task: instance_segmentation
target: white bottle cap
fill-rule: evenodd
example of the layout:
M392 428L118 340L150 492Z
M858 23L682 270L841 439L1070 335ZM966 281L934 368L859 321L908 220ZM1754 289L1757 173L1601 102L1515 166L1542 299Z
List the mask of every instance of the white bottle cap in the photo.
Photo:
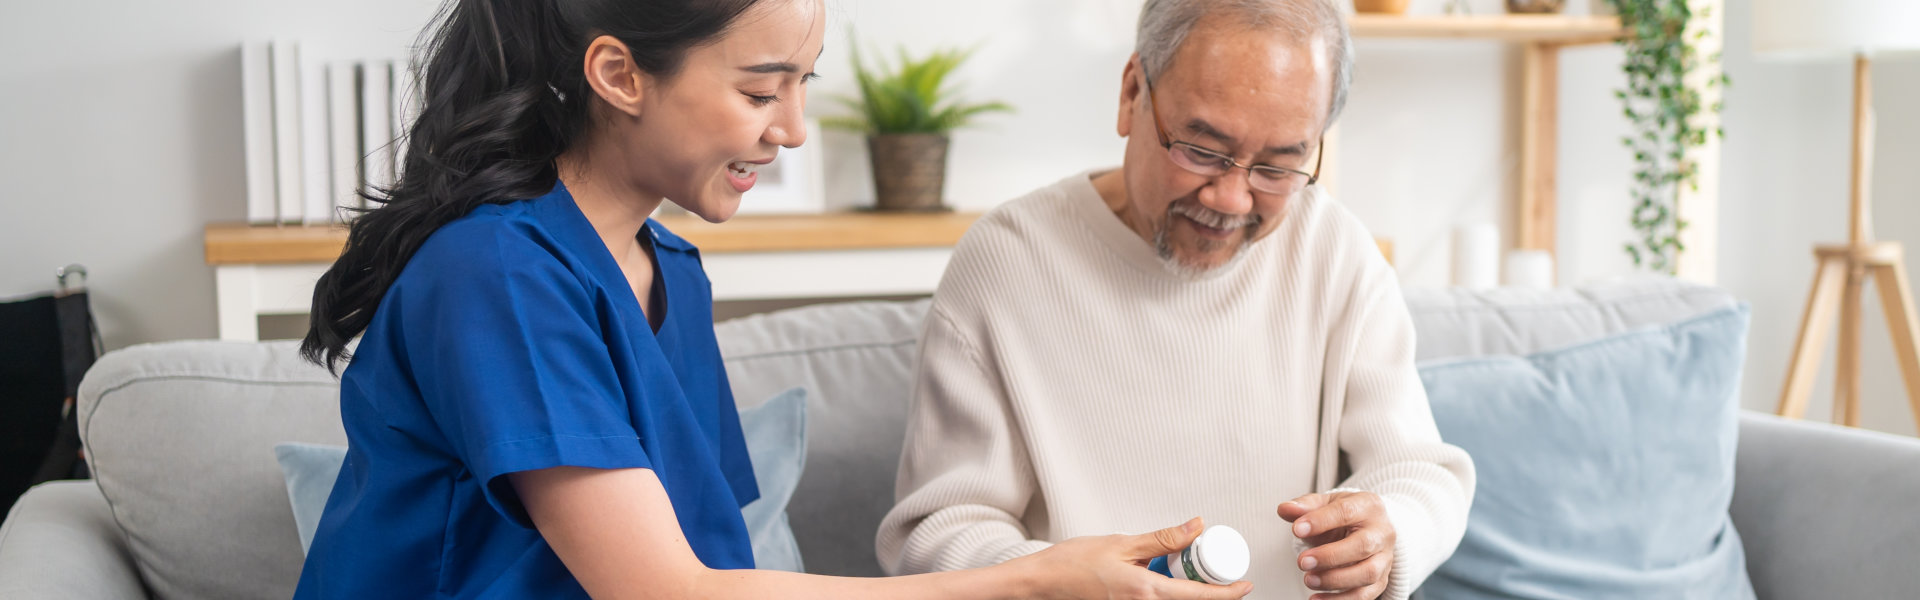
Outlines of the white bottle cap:
M1233 528L1223 525L1215 525L1207 528L1194 542L1194 552L1201 569L1209 579L1218 584L1229 584L1244 578L1250 565L1250 551L1244 537Z

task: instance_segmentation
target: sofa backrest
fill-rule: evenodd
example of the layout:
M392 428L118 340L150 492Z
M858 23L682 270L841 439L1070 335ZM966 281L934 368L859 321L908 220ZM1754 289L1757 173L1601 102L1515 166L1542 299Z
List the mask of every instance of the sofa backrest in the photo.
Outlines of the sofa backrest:
M91 463L149 585L158 597L284 597L291 594L302 560L285 489L271 447L285 441L342 444L337 385L324 371L300 361L293 343L174 342L129 348L104 356L81 389L82 430ZM929 301L861 302L810 306L720 323L716 330L736 401L746 409L796 385L809 390L807 466L787 510L808 572L864 576L881 575L873 547L878 524L891 506L921 327ZM1419 360L1483 354L1524 354L1691 316L1737 302L1723 290L1661 278L1555 291L1408 289L1405 294L1416 325Z
M1659 277L1638 277L1631 279L1578 287L1537 290L1510 288L1476 291L1459 288L1408 288L1404 293L1416 330L1416 360L1422 362L1440 359L1489 355L1525 355L1563 347L1640 328L1671 323L1737 304L1739 300L1723 289Z
M930 302L924 300L911 302L866 302L816 305L729 321L717 326L717 334L735 398L743 408L753 406L794 385L808 388L807 457L802 477L788 506L788 514L807 572L851 576L880 576L874 543L880 521L893 504L895 477L901 451L920 326Z
M280 442L346 443L339 412L337 383L327 372L297 357L297 342L250 343L195 341L136 346L107 354L87 373L79 394L79 424L89 464L149 591L157 598L290 598L303 561L284 481L272 448Z

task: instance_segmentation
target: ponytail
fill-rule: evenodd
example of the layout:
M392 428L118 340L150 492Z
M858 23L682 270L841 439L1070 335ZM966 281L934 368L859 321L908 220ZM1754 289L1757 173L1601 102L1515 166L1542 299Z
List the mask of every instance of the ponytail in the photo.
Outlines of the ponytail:
M305 359L335 371L340 360L352 360L346 345L370 325L376 308L413 255L435 231L484 204L502 204L545 195L558 179L554 161L585 133L594 94L583 73L585 47L598 35L611 35L625 43L640 68L663 78L676 74L687 51L716 37L757 0L449 0L437 17L413 67L415 92L425 95L419 118L402 133L407 142L398 179L392 187L361 192L370 206L351 223L344 252L320 278L314 292L308 332L300 347Z

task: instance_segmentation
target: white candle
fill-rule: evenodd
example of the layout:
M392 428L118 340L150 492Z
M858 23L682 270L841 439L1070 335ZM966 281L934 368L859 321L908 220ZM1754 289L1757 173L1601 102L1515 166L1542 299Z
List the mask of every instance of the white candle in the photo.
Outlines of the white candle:
M1507 254L1504 285L1514 287L1545 290L1554 287L1554 263L1552 253L1540 250L1516 250Z
M1493 224L1478 224L1458 227L1455 232L1453 251L1453 285L1478 290L1497 288L1499 267L1499 232Z

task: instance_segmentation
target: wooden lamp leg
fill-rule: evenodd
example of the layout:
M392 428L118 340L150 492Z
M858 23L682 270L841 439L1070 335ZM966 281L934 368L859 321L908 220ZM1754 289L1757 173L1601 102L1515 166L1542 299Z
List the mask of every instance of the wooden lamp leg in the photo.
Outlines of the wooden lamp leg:
M1920 424L1920 314L1916 314L1916 305L1901 256L1896 255L1890 264L1876 265L1873 270L1883 306L1910 403L1917 424Z
M1821 252L1818 256L1818 267L1801 326L1778 409L1778 415L1803 419L1829 328L1832 324L1834 312L1840 302L1847 266L1843 259Z
M1861 385L1860 368L1860 320L1862 309L1862 296L1866 272L1863 265L1849 261L1841 265L1844 275L1840 308L1840 322L1834 384L1835 388L1832 407L1834 417L1833 422L1856 428L1859 423L1859 393Z

